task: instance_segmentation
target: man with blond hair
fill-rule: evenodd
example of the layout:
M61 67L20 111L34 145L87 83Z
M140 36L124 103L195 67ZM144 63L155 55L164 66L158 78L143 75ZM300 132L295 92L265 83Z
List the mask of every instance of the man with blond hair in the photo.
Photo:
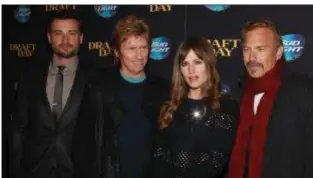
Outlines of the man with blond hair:
M150 30L145 21L134 16L128 16L118 21L113 32L112 47L115 57L115 66L106 70L102 73L89 84L89 88L83 100L84 105L81 110L81 118L77 121L76 134L73 148L75 148L74 154L76 177L97 177L98 175L106 177L135 178L147 178L149 173L153 151L154 136L158 127L158 117L161 106L168 96L167 92L169 91L167 83L164 79L148 75L145 71L145 67L148 61L149 48L150 44ZM85 158L81 155L88 153Z

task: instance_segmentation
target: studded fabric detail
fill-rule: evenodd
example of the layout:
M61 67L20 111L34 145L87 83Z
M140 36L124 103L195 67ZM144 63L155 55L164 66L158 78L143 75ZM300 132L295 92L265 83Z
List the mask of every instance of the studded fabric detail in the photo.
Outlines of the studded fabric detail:
M178 154L174 156L173 161L174 166L178 168L188 168L192 166L193 165L200 164L205 161L209 160L210 156L208 153L201 153L183 152L178 152Z
M166 149L162 147L158 146L158 147L155 152L154 155L155 159L157 160L161 160L166 162L170 162L171 158L170 160L170 154L169 150Z
M217 171L221 171L224 157L224 153L215 151L213 151L211 152L212 156L212 165L216 170Z
M216 113L208 118L208 119L205 123L206 126L209 127L216 129L222 129L228 131L232 131L235 119L231 116L227 114L221 113Z

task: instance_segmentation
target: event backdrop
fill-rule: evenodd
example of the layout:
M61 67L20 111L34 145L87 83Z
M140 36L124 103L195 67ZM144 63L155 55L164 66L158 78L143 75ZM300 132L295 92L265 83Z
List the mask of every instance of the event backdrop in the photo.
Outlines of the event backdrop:
M3 152L3 177L7 177L7 135L14 93L14 83L20 76L25 65L34 60L43 60L48 57L51 50L47 42L46 34L47 20L53 11L64 10L77 11L83 19L84 31L84 42L81 48L80 59L88 61L98 67L104 67L112 63L111 50L109 42L115 22L127 15L133 14L146 19L151 26L152 36L150 59L147 71L152 74L160 76L170 80L172 72L172 61L179 43L189 36L196 35L204 36L213 45L218 61L218 67L223 85L224 92L234 93L239 77L244 74L240 45L240 32L243 25L248 21L258 19L267 19L273 21L281 31L285 52L285 57L291 70L307 74L313 78L313 6L260 6L226 5L103 5L15 5L13 6L2 6L2 106Z
M130 14L134 14L147 20L151 27L152 37L150 57L148 72L170 80L172 72L172 61L179 43L189 36L196 35L205 36L214 47L218 62L218 67L225 91L229 92L237 84L238 78L244 73L240 45L240 32L243 25L248 21L258 19L267 19L273 21L279 29L282 35L285 51L285 56L289 66L292 70L308 74L313 78L313 20L313 6L261 6L251 5L247 6L239 5L16 5L12 6L2 6L3 16L2 31L3 43L2 47L3 57L3 76L9 80L17 80L24 65L29 61L39 56L43 58L49 54L46 35L47 20L51 12L59 10L73 10L78 12L82 17L84 28L84 42L81 48L81 59L90 61L100 68L112 63L111 50L109 42L113 28L118 20Z

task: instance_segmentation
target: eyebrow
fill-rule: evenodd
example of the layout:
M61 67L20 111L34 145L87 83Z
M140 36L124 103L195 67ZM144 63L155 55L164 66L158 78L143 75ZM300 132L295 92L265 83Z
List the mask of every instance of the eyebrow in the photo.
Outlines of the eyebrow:
M192 60L191 58L191 62L194 61L199 60L203 61L199 58L193 58ZM183 60L182 62L186 62L184 61L189 62L187 60Z
M56 29L57 30L53 30L53 32L64 32L62 30ZM70 30L67 32L79 32L79 30Z

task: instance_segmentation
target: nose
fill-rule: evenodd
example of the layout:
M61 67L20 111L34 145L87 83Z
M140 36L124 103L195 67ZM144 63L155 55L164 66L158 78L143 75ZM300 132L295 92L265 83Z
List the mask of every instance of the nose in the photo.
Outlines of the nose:
M65 35L65 33L62 37L62 41L65 42L69 41L68 40L68 35Z
M194 64L193 66L192 64L188 66L188 70L189 74L195 73L194 72L194 67L195 69Z
M254 50L250 50L249 55L249 61L256 61L257 60L256 53Z
M143 53L140 49L136 49L136 58L139 59L143 59Z

